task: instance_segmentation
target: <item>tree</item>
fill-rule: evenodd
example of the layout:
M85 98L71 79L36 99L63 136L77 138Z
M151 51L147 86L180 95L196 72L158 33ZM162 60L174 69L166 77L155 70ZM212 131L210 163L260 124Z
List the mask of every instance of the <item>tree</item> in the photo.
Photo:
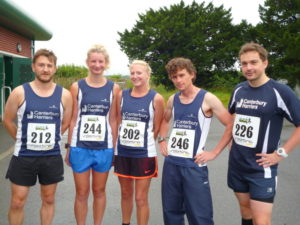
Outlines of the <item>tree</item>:
M139 19L130 31L126 29L123 33L119 32L120 39L118 42L121 48L130 59L142 59L150 63L153 70L153 81L157 84L162 84L168 87L173 87L164 68L165 64L173 57L182 57L191 58L197 69L197 74L196 85L213 86L215 77L223 77L225 81L227 77L238 76L234 65L237 60L238 51L240 47L245 41L243 33L247 32L250 26L244 21L238 26L232 25L231 10L225 10L223 5L215 8L211 2L205 6L204 2L199 4L194 1L191 5L185 5L182 0L179 4L172 5L168 8L164 7L156 11L150 9L144 14L139 14ZM247 30L242 32L242 29Z
M260 5L259 9L260 17L262 21L257 27L258 36L259 40L268 50L270 54L268 74L272 77L278 79L287 79L289 85L293 87L298 82L300 82L300 19L300 0L266 0L263 7Z

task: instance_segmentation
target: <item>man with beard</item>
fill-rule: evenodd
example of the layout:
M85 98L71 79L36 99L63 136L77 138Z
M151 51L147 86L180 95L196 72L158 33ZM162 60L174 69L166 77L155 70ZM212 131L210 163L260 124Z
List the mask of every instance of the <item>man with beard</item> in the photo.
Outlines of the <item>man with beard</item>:
M57 183L63 180L63 162L60 149L61 134L65 132L69 125L72 112L72 99L69 91L54 83L53 78L56 71L56 64L57 58L53 52L45 49L39 49L33 57L32 65L32 69L35 74L35 78L32 82L26 83L15 88L9 97L5 107L3 123L11 137L16 140L14 152L6 176L11 182L11 199L8 217L9 225L18 225L23 224L24 218L24 206L31 186L35 185L38 177L40 185L42 205L40 211L41 225L48 225L52 223L55 205L55 195ZM17 126L14 122L17 117Z

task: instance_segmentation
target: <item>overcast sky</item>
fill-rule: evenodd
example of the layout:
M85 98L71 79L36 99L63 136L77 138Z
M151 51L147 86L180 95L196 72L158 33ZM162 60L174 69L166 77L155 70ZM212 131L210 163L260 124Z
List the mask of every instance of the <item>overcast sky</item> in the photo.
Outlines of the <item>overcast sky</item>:
M111 58L111 65L109 70L104 73L110 75L115 74L128 74L128 57L121 51L117 41L119 38L118 32L122 32L126 29L131 29L135 24L138 19L138 13L144 14L149 8L158 9L161 7L179 3L180 0L111 0L104 1L98 0L79 0L77 1L71 0L10 0L19 8L42 25L54 35L50 41L36 41L36 49L43 48L47 48L53 50L58 57L58 65L66 64L85 65L86 53L89 48L96 43L103 44L107 49ZM238 24L243 18L254 25L260 21L258 10L259 4L263 5L264 0L211 0L216 7L223 4L226 9L232 8L233 23ZM185 4L190 4L193 0L185 0ZM206 3L211 1L205 0ZM201 3L202 1L195 1Z

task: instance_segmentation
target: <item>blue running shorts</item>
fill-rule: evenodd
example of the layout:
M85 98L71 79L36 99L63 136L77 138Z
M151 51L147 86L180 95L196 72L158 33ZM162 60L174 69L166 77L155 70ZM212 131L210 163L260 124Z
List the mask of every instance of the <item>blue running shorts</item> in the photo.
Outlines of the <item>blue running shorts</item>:
M104 172L108 172L110 169L112 165L113 157L113 152L114 152L112 148L107 149L95 150L88 149L76 147L71 147L70 150L70 163L73 170L73 172L80 173L82 173L92 169L97 172L103 173Z

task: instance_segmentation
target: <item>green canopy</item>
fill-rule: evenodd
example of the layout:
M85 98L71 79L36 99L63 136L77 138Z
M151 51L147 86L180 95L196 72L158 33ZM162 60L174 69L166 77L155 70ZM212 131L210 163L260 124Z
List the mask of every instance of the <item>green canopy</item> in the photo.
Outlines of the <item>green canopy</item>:
M7 0L0 0L0 26L4 27L17 33L32 40L50 40L52 37L52 33L43 27L37 22L28 15L27 15L14 5L11 1Z

